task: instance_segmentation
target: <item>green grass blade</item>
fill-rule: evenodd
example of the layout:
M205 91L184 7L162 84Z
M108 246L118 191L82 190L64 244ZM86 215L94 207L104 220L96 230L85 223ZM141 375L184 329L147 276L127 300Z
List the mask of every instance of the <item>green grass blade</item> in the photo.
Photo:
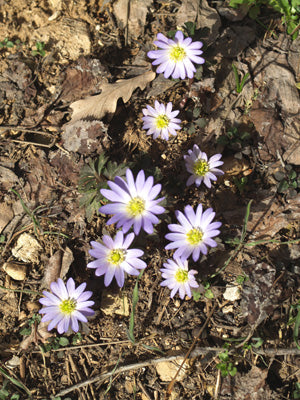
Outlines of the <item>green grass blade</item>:
M128 337L130 341L134 344L135 344L134 329L134 323L136 306L139 298L138 287L138 283L144 271L145 270L142 270L137 278L137 279L133 292L132 304L132 308L130 316L129 324L129 328L127 332Z
M42 229L40 227L39 221L38 221L35 216L29 209L25 204L20 195L16 190L12 189L9 190L11 191L18 197L25 212L31 219L34 225L34 230L37 235L37 231L36 228Z
M21 383L23 382L21 382L15 378L10 376L4 369L0 367L0 373L14 385L20 388L24 391L25 391L27 395L28 395L31 400L32 397L31 392L27 389L28 388Z
M293 334L293 338L298 349L300 350L300 345L298 341L299 336L300 318L300 306L298 306L297 309L297 315L295 319L295 324Z
M236 66L232 62L232 67L234 74L236 86L236 89L237 93L240 93L240 83L238 71Z

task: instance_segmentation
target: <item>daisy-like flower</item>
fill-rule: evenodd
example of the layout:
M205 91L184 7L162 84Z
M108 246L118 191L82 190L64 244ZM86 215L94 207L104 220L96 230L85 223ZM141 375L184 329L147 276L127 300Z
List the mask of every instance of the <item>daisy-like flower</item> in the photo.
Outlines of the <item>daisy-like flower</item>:
M148 105L146 106L147 108L142 110L144 115L142 119L144 122L143 129L148 130L146 135L153 135L153 138L156 139L160 137L165 140L169 140L169 134L176 136L176 130L182 129L179 124L181 120L175 117L178 115L179 111L172 111L172 104L170 101L166 106L155 99L155 108Z
M168 233L165 237L172 242L165 247L167 249L177 249L174 254L174 257L180 257L183 259L187 259L192 253L193 260L197 262L202 252L205 256L208 250L206 246L216 247L217 243L211 238L219 235L220 231L218 229L222 224L219 222L211 222L215 216L215 212L210 208L203 212L202 204L199 204L195 213L191 205L187 205L184 210L185 215L181 211L176 211L176 217L180 224L169 224L168 227L172 233Z
M85 291L86 283L83 283L76 288L75 287L75 281L70 277L65 285L62 279L58 278L57 282L52 282L50 286L52 293L43 290L44 297L39 300L40 303L45 306L38 312L41 314L45 314L42 318L42 322L50 321L48 328L49 331L56 327L59 334L67 333L70 327L74 332L78 332L79 328L78 320L84 323L87 323L87 317L93 315L94 311L89 307L94 305L94 301L87 300L94 294L90 291Z
M150 59L156 59L151 63L154 65L159 65L156 71L158 73L164 73L165 79L171 76L174 80L179 78L184 79L187 77L192 79L196 70L193 64L202 64L206 61L202 57L198 57L204 52L200 50L204 44L199 41L192 42L191 37L185 38L181 31L177 31L174 40L169 39L160 33L157 36L157 40L153 43L160 49L158 50L151 51L147 54Z
M163 264L164 268L160 270L162 272L162 276L165 280L159 285L163 286L167 286L171 290L170 297L173 298L175 294L179 291L179 295L182 300L185 296L192 297L191 288L195 288L199 287L194 275L198 273L196 270L188 270L188 261L180 258L175 258L173 259L168 259L166 263Z
M115 276L118 286L123 288L125 277L125 272L132 275L139 275L139 270L146 268L147 264L143 261L139 259L144 253L142 250L136 249L128 249L132 242L135 236L133 232L124 237L123 231L118 231L114 239L107 235L104 235L102 239L103 244L93 241L91 243L93 249L89 250L90 255L96 258L96 260L88 263L87 268L94 268L96 276L105 275L104 280L105 286L108 286L111 282L114 276Z
M220 161L222 154L216 154L208 159L207 154L201 151L196 144L193 146L193 150L188 150L188 155L184 155L185 162L187 171L192 174L187 181L187 186L189 186L194 183L195 183L197 187L203 182L209 188L211 188L211 181L216 181L218 175L224 174L223 170L218 169L219 166L223 165L223 161Z
M137 236L142 228L149 234L153 233L153 224L157 224L159 221L155 214L161 214L166 210L157 204L163 200L163 197L155 200L161 189L161 185L157 184L153 186L154 180L153 176L148 177L145 181L145 175L143 170L140 170L135 181L131 170L127 168L126 173L127 182L120 177L116 177L114 182L108 180L108 184L111 189L100 189L102 195L112 202L101 207L99 211L104 214L115 214L106 222L109 225L117 222L117 228L122 227L124 234L133 226L134 232Z

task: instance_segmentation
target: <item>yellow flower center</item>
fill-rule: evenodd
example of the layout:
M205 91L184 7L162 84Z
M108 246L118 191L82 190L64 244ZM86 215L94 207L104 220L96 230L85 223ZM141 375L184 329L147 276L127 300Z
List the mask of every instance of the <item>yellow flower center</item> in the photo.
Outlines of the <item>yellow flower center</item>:
M66 299L68 300L63 300L59 306L60 311L64 314L66 315L70 315L71 314L76 310L77 302L73 299Z
M195 174L195 175L200 176L205 176L206 174L209 170L209 166L207 162L203 159L196 160L193 166L193 170Z
M198 228L193 228L186 234L188 243L192 245L198 245L202 240L203 236L203 232Z
M166 128L169 124L169 118L164 114L162 114L157 116L155 122L158 129Z
M131 199L128 204L127 207L127 211L130 215L131 217L135 217L141 215L145 209L145 201L142 199L138 197L134 197L136 198Z
M112 250L111 250L109 255L107 259L108 262L114 265L119 265L125 260L126 256L126 251L122 249L114 249Z
M173 46L169 54L170 59L175 62L179 62L183 60L186 56L186 52L184 48L179 45L174 45L176 46Z
M178 269L175 274L175 280L180 283L184 283L188 281L188 271L182 269Z

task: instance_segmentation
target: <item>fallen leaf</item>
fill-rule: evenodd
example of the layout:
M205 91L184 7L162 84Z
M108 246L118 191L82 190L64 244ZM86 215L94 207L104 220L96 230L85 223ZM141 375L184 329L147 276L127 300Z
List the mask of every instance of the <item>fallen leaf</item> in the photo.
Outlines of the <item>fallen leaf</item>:
M159 363L157 363L155 367L161 381L166 382L172 381L172 380L175 376L183 360L183 358L178 358L177 360L173 362L163 361ZM185 362L178 375L176 380L178 381L182 381L186 375L189 366L187 362Z
M41 284L41 288L45 288L49 289L51 282L55 281L59 278L63 279L67 273L71 264L74 259L72 251L67 247L65 251L59 250L54 253L49 259L47 264L45 268L44 276Z
M27 233L22 233L19 237L16 244L12 250L12 252L13 256L19 260L23 261L27 263L38 263L39 257L39 255L42 249L42 247L39 243L34 237Z
M146 23L146 19L149 9L152 4L152 0L142 0L144 1L136 0L131 0L129 3L128 0L118 0L113 4L114 14L118 22L121 29L125 29L128 28L128 32L129 36L136 38L144 34L145 27Z
M47 342L49 337L53 337L54 333L50 333L47 328L49 322L40 322L37 327L33 324L30 335L25 337L21 342L19 348L19 350L28 350L28 349L31 344L32 343L38 346L39 341L43 343Z
M156 75L156 73L152 71L148 71L143 74L131 79L124 80L120 80L112 84L104 83L101 85L102 93L98 95L88 97L84 99L73 102L70 106L73 110L72 120L66 125L69 125L81 119L88 117L93 117L99 119L103 118L108 113L114 114L116 108L118 99L122 98L125 104L129 100L134 90L139 87L143 91L146 85L154 79Z
M221 26L221 20L219 15L215 8L209 6L207 1L203 0L200 2L197 0L183 0L181 4L175 17L177 26L181 26L188 21L195 22L196 29L204 29L208 31L204 33L205 40L205 44L208 46L215 42L219 34L219 30Z
M14 263L12 262L8 262L3 265L3 270L12 278L19 281L23 281L26 277L26 273L27 269L26 265Z

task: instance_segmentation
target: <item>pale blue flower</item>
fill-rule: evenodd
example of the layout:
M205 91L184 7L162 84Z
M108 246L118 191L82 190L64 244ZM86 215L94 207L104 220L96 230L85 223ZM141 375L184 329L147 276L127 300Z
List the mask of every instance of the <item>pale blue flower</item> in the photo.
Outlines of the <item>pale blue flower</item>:
M134 233L131 233L124 237L123 231L118 231L114 239L107 235L103 235L102 242L104 243L99 243L95 241L91 242L93 249L89 250L89 254L97 260L88 263L87 267L95 269L95 275L98 276L104 275L104 282L105 286L109 286L114 276L119 287L123 287L125 278L125 272L131 275L139 275L140 271L139 270L146 268L147 264L139 258L145 253L141 250L137 249L128 249L135 237Z
M187 205L184 210L184 214L179 211L175 212L179 224L169 224L168 227L172 233L168 233L165 237L172 242L165 247L167 250L172 249L177 249L174 254L174 257L180 257L183 259L187 259L192 253L193 260L197 262L202 252L205 256L208 250L206 246L216 247L217 243L212 238L219 235L220 231L218 229L222 224L219 222L212 222L215 216L215 212L210 208L203 212L202 204L199 204L195 213L191 205Z
M196 70L193 64L202 64L206 61L202 57L198 57L204 52L201 50L203 43L199 41L193 42L190 37L184 38L182 31L177 31L174 40L168 38L160 33L157 36L157 40L153 43L160 49L158 50L151 51L147 54L150 59L156 59L151 63L154 65L159 65L156 71L158 73L164 73L164 78L168 78L171 76L174 80L179 78L184 79L187 77L192 79Z
M142 119L144 122L143 129L147 130L147 135L153 135L153 138L156 139L160 137L165 140L169 140L169 134L176 136L177 133L176 130L180 130L181 128L179 124L181 120L175 117L178 115L179 111L172 111L172 104L170 101L166 106L155 99L155 108L148 105L146 106L147 108L142 110L144 115Z
M142 228L149 234L153 233L153 225L160 221L155 214L162 214L165 210L163 207L158 205L164 198L155 199L161 190L161 185L157 184L153 186L154 180L153 175L145 179L145 175L143 170L139 171L135 181L131 170L127 168L126 175L126 181L117 176L114 182L108 180L108 185L111 190L107 189L100 189L102 195L112 202L101 207L99 211L104 214L114 214L108 221L107 224L117 223L117 228L122 227L124 234L133 226L134 232L137 236Z
M162 276L165 280L159 285L163 286L167 286L171 291L170 296L172 299L177 292L179 292L180 299L184 299L185 296L192 297L191 288L195 288L199 287L194 275L198 273L196 270L188 270L188 262L186 259L182 260L181 258L175 258L173 259L168 259L166 263L163 264L164 268L161 269Z
M53 282L49 285L52 292L43 291L44 298L39 299L39 302L45 306L38 312L41 314L45 314L42 318L41 322L50 322L48 326L48 331L49 331L56 327L59 334L67 333L70 327L74 332L78 332L79 328L78 321L85 323L87 322L87 317L93 315L94 311L89 307L94 305L94 301L87 301L94 294L90 291L84 291L86 287L86 283L83 283L76 288L75 287L75 281L70 277L65 285L62 279L58 278L57 282Z
M193 146L193 150L188 150L188 155L184 155L185 162L187 171L192 174L187 181L187 186L188 186L194 183L198 187L202 182L209 188L211 188L211 181L216 181L218 175L222 175L225 173L216 167L223 165L223 161L220 161L222 154L216 154L208 159L207 154L201 151L196 144Z

